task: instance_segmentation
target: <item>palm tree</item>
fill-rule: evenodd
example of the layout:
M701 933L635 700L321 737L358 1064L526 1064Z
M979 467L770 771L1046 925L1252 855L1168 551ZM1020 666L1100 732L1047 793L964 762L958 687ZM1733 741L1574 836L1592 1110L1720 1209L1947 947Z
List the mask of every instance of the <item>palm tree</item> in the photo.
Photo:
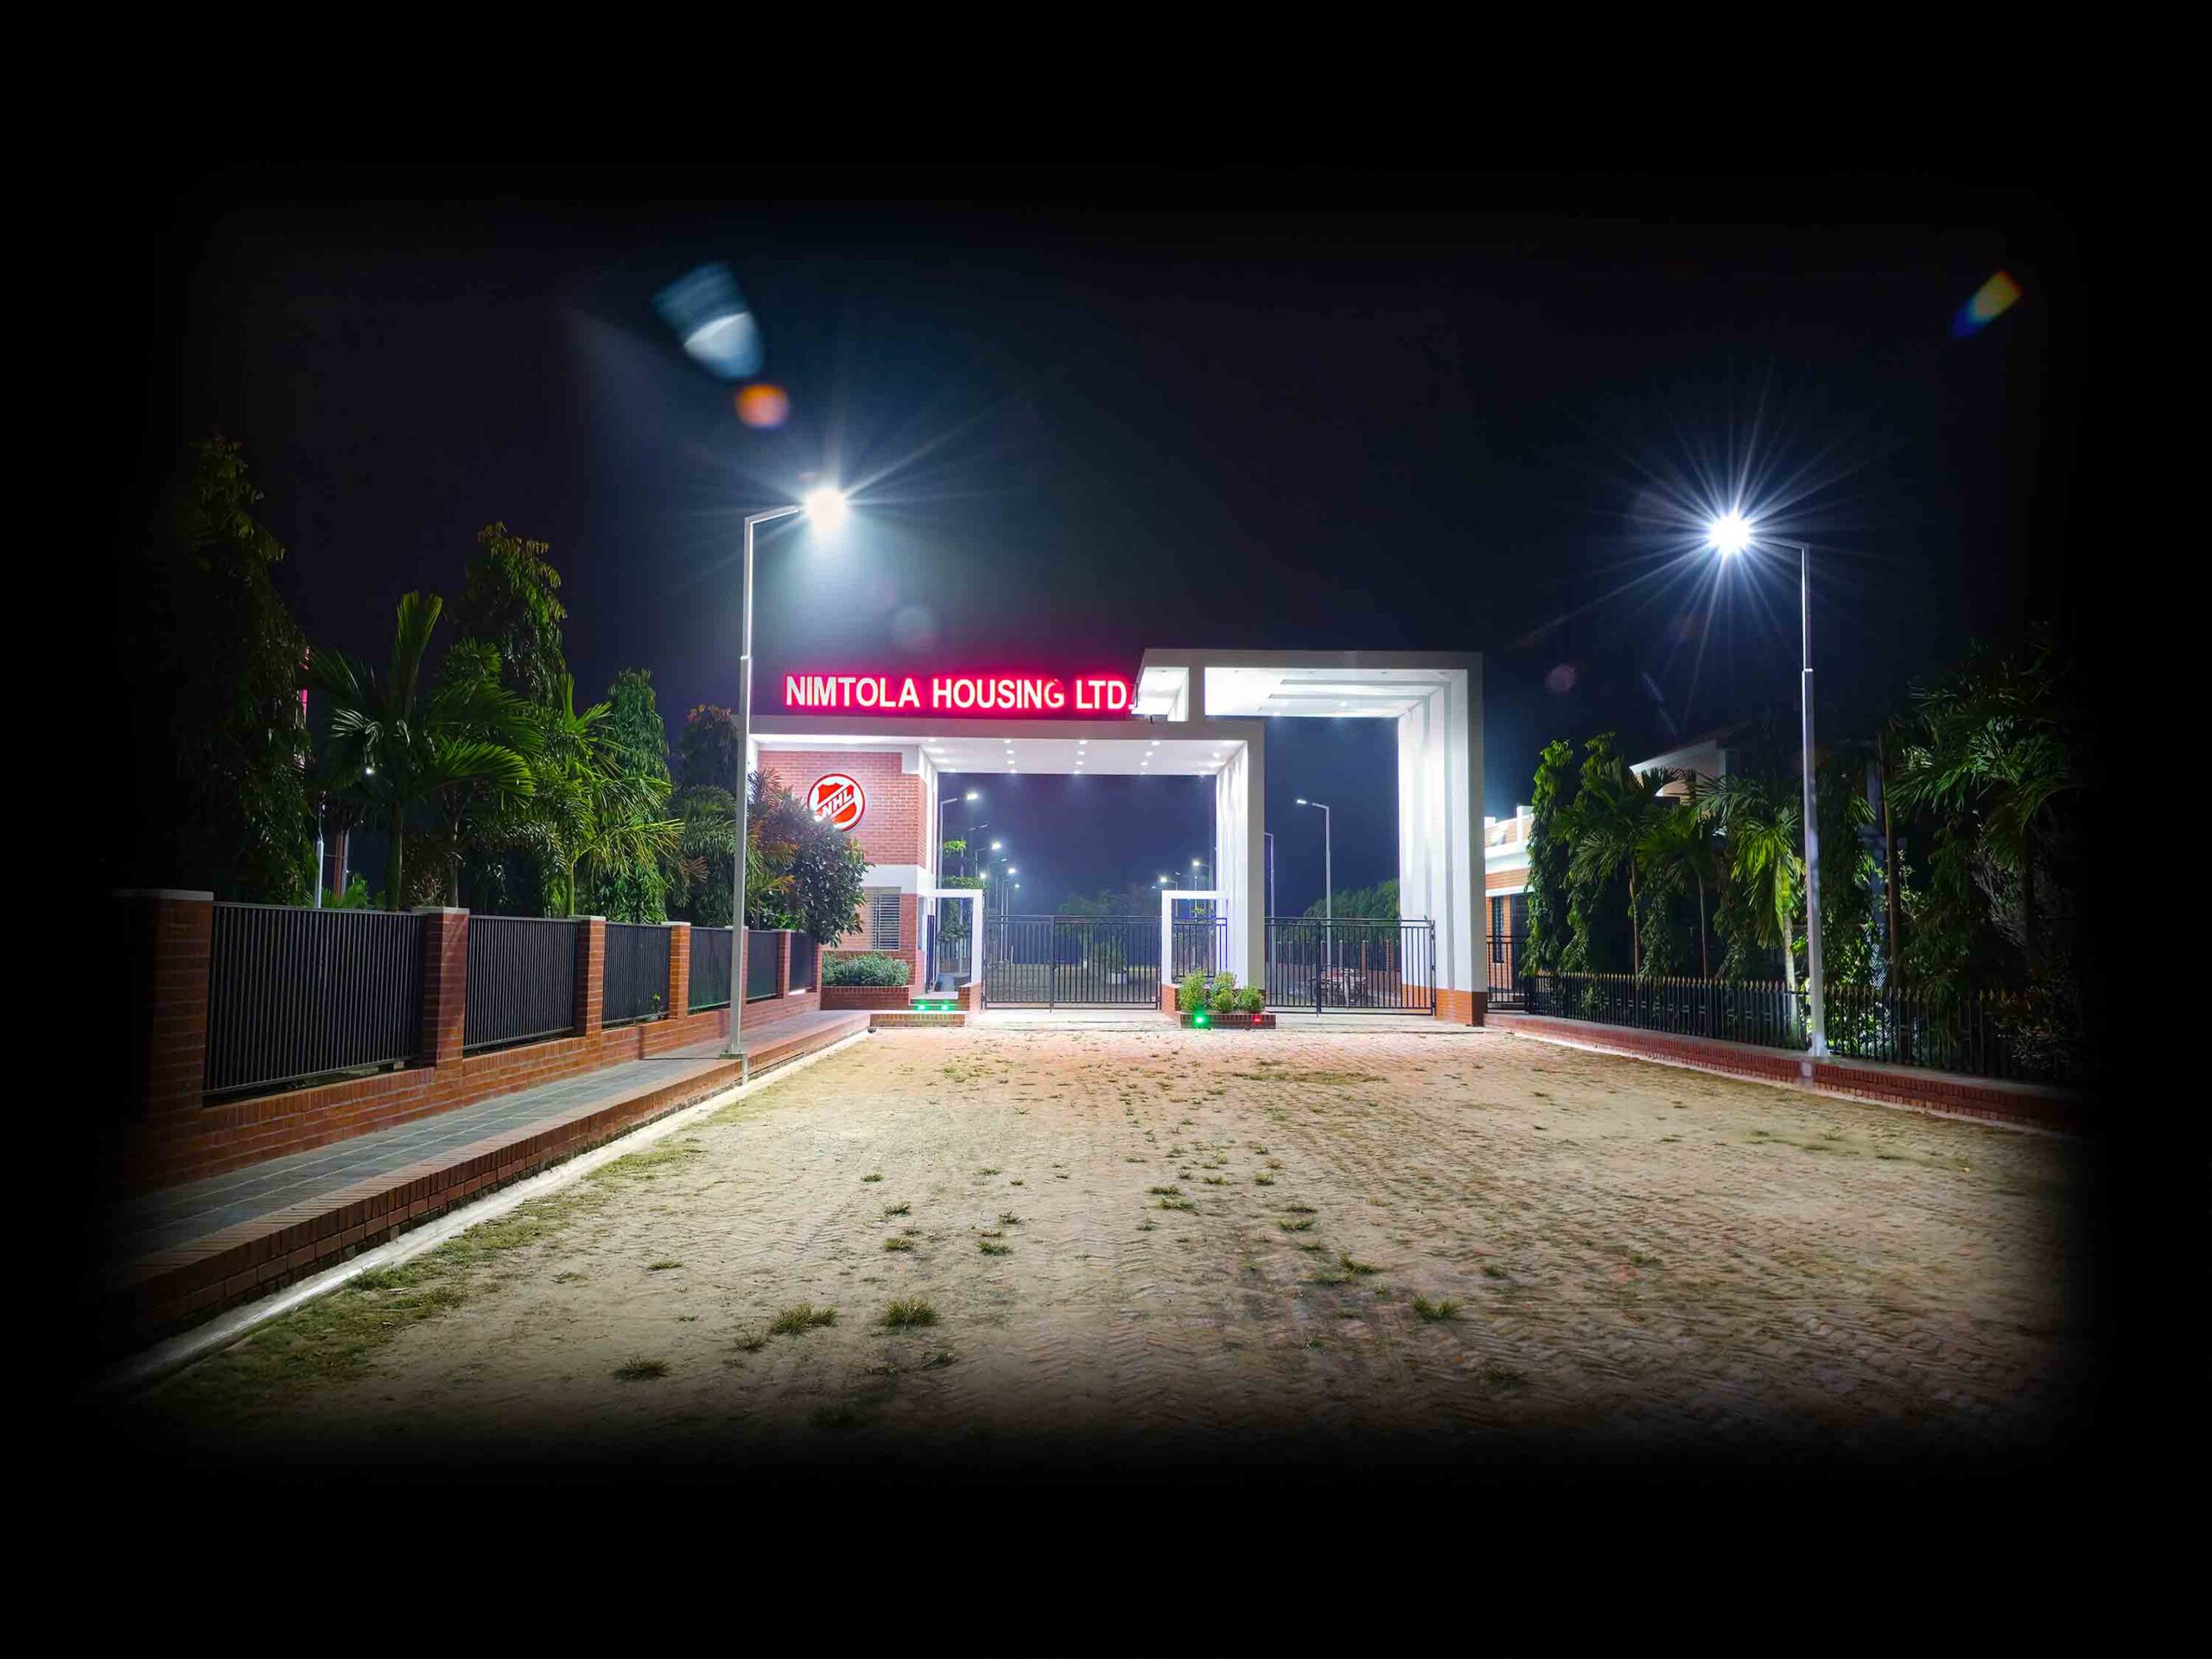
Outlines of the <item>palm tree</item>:
M1751 773L1732 773L1719 780L1700 802L1700 811L1724 839L1732 888L1745 900L1741 918L1756 944L1781 951L1785 983L1795 1007L1796 986L1795 917L1803 876L1801 815L1795 794Z
M1950 855L1967 865L1992 901L2004 931L2014 932L2032 971L2044 956L2036 880L2069 829L2060 808L2065 797L2087 786L2088 752L2082 696L2069 665L2050 637L2039 633L2019 657L2004 659L1983 650L1950 680L1916 692L1888 788L1895 800L1908 809L1929 811L1943 821L1936 855Z
M391 843L386 900L395 910L404 905L404 823L410 811L474 784L491 784L513 795L528 796L534 785L527 755L534 742L528 707L509 692L472 676L443 677L423 694L423 661L443 605L440 597L410 592L399 603L390 667L383 677L340 652L317 652L310 670L314 681L331 700L329 778L334 791L385 816Z
M563 675L557 684L558 700L549 715L538 772L545 830L554 858L565 874L566 913L574 916L579 874L678 856L684 822L658 817L668 800L668 779L632 768L631 758L610 732L611 704L601 702L578 714L574 706L574 678Z
M1682 774L1686 790L1681 805L1653 815L1635 846L1636 867L1642 872L1649 887L1662 889L1678 888L1685 880L1695 886L1701 977L1712 977L1707 921L1708 890L1720 887L1727 868L1708 816L1702 810L1702 798L1711 787L1694 772Z
M1660 793L1674 775L1662 768L1640 774L1616 753L1593 771L1586 771L1580 790L1568 812L1572 853L1568 874L1573 884L1592 890L1603 888L1618 873L1627 873L1632 970L1640 975L1642 962L1638 921L1637 849L1640 842L1660 816L1673 810Z

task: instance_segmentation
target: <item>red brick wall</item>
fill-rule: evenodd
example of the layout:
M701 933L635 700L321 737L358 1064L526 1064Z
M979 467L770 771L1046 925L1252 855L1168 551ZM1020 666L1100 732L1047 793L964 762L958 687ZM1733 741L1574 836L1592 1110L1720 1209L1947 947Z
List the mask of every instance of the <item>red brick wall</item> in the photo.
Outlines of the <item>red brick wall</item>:
M198 1109L204 1084L209 971L213 912L212 893L141 892L118 895L135 981L126 987L125 1099L118 1116L126 1119L149 1119Z
M468 913L462 910L435 908L417 912L423 916L425 928L423 1005L417 1064L430 1066L455 1065L461 1058L465 1023Z
M897 752L801 751L768 750L761 754L760 769L773 774L803 800L816 779L829 772L842 772L858 780L866 794L865 811L853 834L873 864L929 865L931 837L924 779L919 773L903 773Z

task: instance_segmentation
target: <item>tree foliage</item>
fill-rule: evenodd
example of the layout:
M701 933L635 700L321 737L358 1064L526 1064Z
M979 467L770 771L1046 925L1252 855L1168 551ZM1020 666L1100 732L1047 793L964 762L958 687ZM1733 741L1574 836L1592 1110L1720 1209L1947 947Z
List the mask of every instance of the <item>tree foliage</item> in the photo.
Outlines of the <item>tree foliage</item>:
M1567 877L1573 850L1566 816L1572 804L1575 783L1572 744L1558 739L1542 749L1531 794L1533 820L1528 843L1527 914L1529 936L1526 965L1530 971L1564 972L1569 943Z
M124 675L131 690L140 812L124 863L130 880L149 886L200 887L225 899L296 904L308 899L314 878L314 815L306 765L309 747L299 698L308 645L274 586L273 570L285 552L255 514L263 493L251 483L241 447L219 436L190 445L169 492L167 517L127 588L133 601L118 633Z

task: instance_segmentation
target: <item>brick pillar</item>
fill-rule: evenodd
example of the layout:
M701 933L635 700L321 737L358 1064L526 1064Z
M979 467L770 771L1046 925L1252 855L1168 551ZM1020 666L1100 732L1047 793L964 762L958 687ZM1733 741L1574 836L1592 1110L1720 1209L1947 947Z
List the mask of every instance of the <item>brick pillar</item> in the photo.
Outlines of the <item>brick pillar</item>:
M687 922L670 923L669 984L666 1007L669 1018L682 1018L689 1014L689 985L690 975L691 925Z
M127 890L115 893L127 941L129 976L122 988L128 1023L123 1115L133 1118L198 1108L204 1088L213 901L212 893L174 890Z
M776 982L776 995L779 997L789 995L791 987L792 934L788 931L779 931L777 936L779 944L779 959Z
M466 1020L468 911L441 907L418 907L412 912L425 918L422 1018L416 1058L418 1064L434 1066L458 1065L462 1056Z
M582 918L577 938L575 1033L582 1036L597 1036L603 1027L604 981L606 950L606 918L602 917Z
M921 988L923 976L926 970L926 957L923 950L920 928L922 911L919 895L906 893L900 896L900 937L906 941L906 948L900 953L910 964L910 989Z

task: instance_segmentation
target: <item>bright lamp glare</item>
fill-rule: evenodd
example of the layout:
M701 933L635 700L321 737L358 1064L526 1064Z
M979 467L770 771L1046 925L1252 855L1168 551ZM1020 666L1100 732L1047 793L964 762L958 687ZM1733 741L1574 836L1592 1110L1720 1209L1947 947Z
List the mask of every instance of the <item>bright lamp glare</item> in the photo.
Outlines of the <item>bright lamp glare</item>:
M823 530L834 529L843 521L847 512L846 496L841 490L825 486L809 492L804 499L804 507L809 518Z
M1752 528L1739 512L1732 511L1714 521L1710 528L1708 537L1711 545L1725 556L1732 556L1744 551L1751 543Z

